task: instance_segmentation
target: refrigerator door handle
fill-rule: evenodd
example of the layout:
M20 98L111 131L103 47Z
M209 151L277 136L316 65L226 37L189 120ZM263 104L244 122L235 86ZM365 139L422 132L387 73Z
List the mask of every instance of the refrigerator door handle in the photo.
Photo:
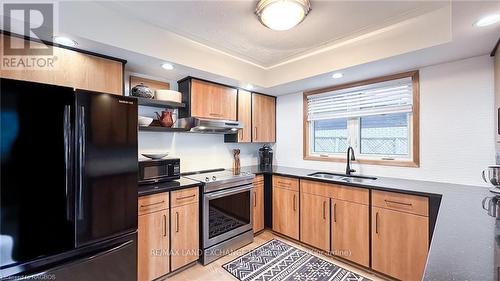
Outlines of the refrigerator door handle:
M83 220L84 215L83 212L83 192L84 184L85 162L84 160L85 156L86 137L85 118L85 109L84 105L79 107L78 122L79 131L78 144L79 153L78 162L79 166L78 175L78 195L77 210L78 220Z
M66 207L67 220L72 220L72 206L73 206L71 198L72 174L72 147L71 142L72 138L71 121L71 105L65 105L64 112L64 151L65 157L64 155L65 161L65 185Z

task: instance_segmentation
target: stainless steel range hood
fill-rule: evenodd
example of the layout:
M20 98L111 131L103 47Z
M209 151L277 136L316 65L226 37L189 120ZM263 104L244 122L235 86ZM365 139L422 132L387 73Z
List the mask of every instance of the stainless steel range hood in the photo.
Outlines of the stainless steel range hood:
M192 132L200 133L221 134L236 134L238 130L243 128L242 124L237 121L220 120L210 119L205 119L193 117L188 117L186 118L181 118L177 120L176 125L177 128L183 128L188 130Z

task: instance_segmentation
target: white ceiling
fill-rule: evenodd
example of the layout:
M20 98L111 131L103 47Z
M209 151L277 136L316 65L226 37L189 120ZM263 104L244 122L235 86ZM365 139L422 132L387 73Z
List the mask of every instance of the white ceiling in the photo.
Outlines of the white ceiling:
M447 2L415 1L312 1L312 11L300 25L288 31L282 32L270 30L260 23L253 12L257 1L136 1L98 2L118 13L126 14L129 18L137 19L207 46L227 53L255 64L263 68L268 68L334 43L361 35L395 23L411 17L437 9L447 4Z
M312 16L296 28L285 32L275 32L262 27L253 14L253 9L242 16L242 22L249 20L259 35L253 37L243 31L241 35L235 26L244 26L229 13L220 13L212 6L224 9L225 5L235 8L252 7L255 3L232 1L188 2L126 2L95 2L67 1L59 3L59 35L65 35L75 39L79 44L79 48L129 60L126 66L128 71L162 79L177 80L188 75L240 87L250 83L256 86L256 91L274 95L280 95L349 82L475 56L488 54L500 37L500 23L484 28L473 27L474 21L487 14L500 13L500 1L487 1L429 2L340 2L344 8L345 19L340 28L331 30L329 23L333 21L327 13L315 23L316 27L305 35L317 34L306 39L296 34L302 29L313 23ZM274 54L282 54L296 50L307 50L281 59L281 65L264 68L248 61L249 54L263 49ZM203 29L210 26L206 32L210 34L218 34L222 46L218 47L181 36L179 30L196 29L195 25ZM167 16L177 20L169 31L144 18L150 11L150 18L158 18L164 21ZM227 50L228 43L246 40L246 45L255 47L232 51ZM331 2L313 0L313 9L319 13L327 10ZM176 68L171 71L165 71L159 66L164 62L172 62ZM344 78L335 80L330 77L335 70L345 73ZM196 11L216 15L196 18ZM383 16L373 13L391 14L395 16L384 21ZM213 38L198 30L199 37ZM411 12L397 16L397 12L406 10ZM359 3L373 7L365 10ZM258 55L255 60L263 61ZM377 5L386 8L378 10ZM188 5L194 10L189 12ZM366 28L360 31L362 24Z

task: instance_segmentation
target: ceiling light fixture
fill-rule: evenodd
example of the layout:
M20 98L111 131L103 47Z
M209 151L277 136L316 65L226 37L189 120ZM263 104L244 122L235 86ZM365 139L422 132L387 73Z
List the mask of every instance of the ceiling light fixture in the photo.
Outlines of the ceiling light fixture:
M244 88L247 90L253 90L254 88L255 87L251 84L247 84Z
M167 70L173 70L174 68L174 66L170 63L164 63L160 66L164 69Z
M261 23L270 29L280 31L288 30L302 22L311 9L310 0L260 0L257 5L255 12Z
M335 72L337 73L333 73L332 76L333 79L338 79L343 77L343 73L339 72Z
M483 27L491 25L496 23L500 21L500 14L491 14L493 15L488 15L481 18L474 23L474 26L479 27Z
M54 39L54 42L60 45L62 45L70 47L74 47L78 45L79 44L75 41L67 37L57 36L56 36L52 39Z

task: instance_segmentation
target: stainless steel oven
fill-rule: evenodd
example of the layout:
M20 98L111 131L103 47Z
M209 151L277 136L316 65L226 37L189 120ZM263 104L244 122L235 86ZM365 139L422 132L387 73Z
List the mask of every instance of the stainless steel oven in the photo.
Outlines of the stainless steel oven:
M203 250L201 260L203 264L207 264L226 254L252 242L253 240L253 210L252 206L253 198L253 191L252 193L254 175L245 173L235 175L230 171L220 171L187 176L187 177L204 182L203 192L201 224L202 228L201 235L201 243Z
M203 229L208 230L203 232L203 244L204 248L208 248L244 232L251 230L253 223L251 202L253 202L252 184L248 184L219 191L204 194L203 211Z

